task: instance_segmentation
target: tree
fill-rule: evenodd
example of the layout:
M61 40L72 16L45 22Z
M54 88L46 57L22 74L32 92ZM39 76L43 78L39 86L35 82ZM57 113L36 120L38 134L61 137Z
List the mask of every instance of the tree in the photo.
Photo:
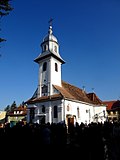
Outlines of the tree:
M16 108L17 108L16 102L14 101L11 106L10 109L11 107L11 111L12 111Z
M7 113L10 112L10 105L6 105L8 106L3 110L6 111Z
M8 15L10 11L14 10L13 9L10 4L10 0L0 0L0 18L2 18L4 16ZM4 38L0 37L0 42L6 41ZM1 32L1 27L0 30Z
M16 107L17 109L17 106L15 100L12 104L13 105L7 105L7 107L3 110L6 111L8 113L13 111Z

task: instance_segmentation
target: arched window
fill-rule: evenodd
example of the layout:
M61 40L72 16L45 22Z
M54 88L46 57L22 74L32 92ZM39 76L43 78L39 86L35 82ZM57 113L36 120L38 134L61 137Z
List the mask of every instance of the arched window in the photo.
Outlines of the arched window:
M43 71L46 71L47 67L47 62L44 62L43 67Z
M54 46L54 51L57 52L57 46Z
M46 106L42 105L42 112L45 113L45 107Z
M35 110L36 109L32 108L30 110L30 122L32 123L33 120L35 116Z
M45 44L43 47L43 51L47 51L48 49L48 45Z
M56 62L55 65L55 71L58 72L58 66Z
M58 110L57 106L54 106L54 118L57 118L58 116Z
M71 110L70 109L69 103L67 106L67 111Z
M80 111L78 106L77 111L77 117L80 118Z

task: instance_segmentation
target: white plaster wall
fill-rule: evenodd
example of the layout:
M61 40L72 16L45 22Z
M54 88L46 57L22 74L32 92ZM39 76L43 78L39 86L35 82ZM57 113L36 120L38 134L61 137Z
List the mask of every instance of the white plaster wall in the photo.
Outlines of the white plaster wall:
M85 123L89 123L94 120L92 118L94 113L93 112L93 106L89 104L80 102L77 102L65 100L65 118L66 120L66 115L71 114L72 115L76 115L76 123L77 121L80 125L81 122ZM80 114L80 118L78 118L77 113L77 108L79 107ZM67 105L71 106L70 107L70 111L67 111ZM87 113L86 111L87 109Z
M100 122L105 123L103 122L107 120L107 113L106 106L96 106L95 108L94 106L94 111L95 115L94 113L95 116L97 113L98 117L98 122ZM104 112L105 110L105 114L104 116Z
M52 56L51 59L51 73L50 71L51 75L51 84L53 84L61 86L61 62L60 62L54 58ZM58 67L58 72L55 71L55 63L57 63Z
M54 58L52 56L51 58L47 58L43 61L40 62L39 67L38 82L38 97L41 97L42 96L41 91L41 87L44 85L42 84L46 84L48 87L48 95L52 95L53 93L53 88L52 86L53 84L61 86L61 62L60 62ZM43 72L42 69L43 71L43 66L44 62L47 62L47 70ZM55 63L57 63L58 67L58 72L55 71ZM45 80L47 81L44 81Z
M56 123L62 122L64 121L63 116L63 109L64 111L63 107L62 100L58 100L56 101L52 101L37 103L33 105L29 105L29 108L35 106L36 106L35 113L35 117L33 121L35 123L39 123L39 113L42 113L42 107L44 104L45 108L45 116L46 114L45 119L46 124L48 122L53 123L51 122ZM57 106L58 108L58 118L54 118L54 106ZM28 117L29 117L29 113L28 112ZM28 118L28 123L29 121L29 120Z
M63 120L62 116L63 118L62 114L63 110L62 101L60 100L56 100L58 101L51 101L52 111L52 122L55 123L59 123L63 121ZM58 118L54 118L54 106L57 106L58 110Z
M40 62L39 65L38 81L38 97L41 97L42 96L41 92L41 88L44 84L48 85L48 93L49 91L50 77L50 72L49 74L50 70L50 62L49 58L46 58L46 59ZM44 62L47 62L47 70L43 72L43 66ZM45 80L47 81L44 81Z
M59 45L55 42L49 41L49 50L52 52L54 52L54 47L57 46L57 53L59 53Z
M100 116L101 116L104 118L100 119L99 117L98 122L102 122L106 121L106 118L103 117L104 116L103 112L105 109L105 114L107 117L106 106L94 106L90 104L81 102L66 100L62 99L62 100L51 101L51 100L47 102L38 103L34 105L29 105L29 107L33 107L34 106L36 107L35 112L36 115L35 116L34 122L38 122L38 118L37 115L38 111L40 114L43 104L45 107L45 112L46 116L45 120L46 124L48 122L53 123L51 122L56 123L65 122L67 125L67 121L66 116L69 115L76 117L74 119L75 124L77 121L80 125L83 121L83 123L87 123L87 124L92 122L96 122L95 119L95 114L99 114L100 112ZM57 106L58 108L58 118L54 118L54 106ZM78 106L79 108L80 115L78 119L77 110ZM67 107L69 104L69 111L67 111ZM28 112L28 117L29 117L29 113ZM29 122L29 118L28 119Z

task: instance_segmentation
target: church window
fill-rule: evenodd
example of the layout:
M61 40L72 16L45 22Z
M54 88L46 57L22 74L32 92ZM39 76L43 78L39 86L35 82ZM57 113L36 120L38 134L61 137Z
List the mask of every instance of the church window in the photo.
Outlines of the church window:
M46 71L47 67L47 62L44 62L43 67L43 71Z
M67 106L67 111L71 110L70 109L69 103Z
M55 52L57 52L57 46L55 46L54 49Z
M42 93L44 94L48 92L48 88L45 84L42 88Z
M77 117L80 118L80 111L78 106L77 111Z
M48 45L44 45L44 49L42 50L47 51L48 49Z
M34 118L35 110L36 109L32 108L30 110L30 120L31 124Z
M55 71L58 72L58 66L56 62L55 65Z
M58 116L58 110L57 106L54 106L54 118L57 118Z
M46 106L42 105L42 112L45 113L45 107Z

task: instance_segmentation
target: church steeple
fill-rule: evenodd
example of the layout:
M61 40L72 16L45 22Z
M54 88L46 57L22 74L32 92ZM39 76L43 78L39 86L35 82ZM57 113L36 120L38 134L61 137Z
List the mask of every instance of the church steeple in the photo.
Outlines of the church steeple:
M41 44L42 51L41 53L34 61L38 63L39 65L39 75L38 90L37 97L48 96L54 94L53 90L53 85L56 85L61 86L61 65L66 62L61 58L61 57L59 53L59 46L57 38L53 35L52 25L52 21L49 21L49 25L48 34L43 38L43 42Z
M44 57L45 56L50 56L52 53L52 56L56 58L63 63L65 63L65 62L61 57L59 53L59 46L57 38L53 35L52 22L52 20L49 21L49 25L48 34L43 38L43 42L41 44L42 52L34 61L38 63L40 59Z
M49 26L49 29L48 34L51 34L52 36L53 31L52 30L52 26Z

